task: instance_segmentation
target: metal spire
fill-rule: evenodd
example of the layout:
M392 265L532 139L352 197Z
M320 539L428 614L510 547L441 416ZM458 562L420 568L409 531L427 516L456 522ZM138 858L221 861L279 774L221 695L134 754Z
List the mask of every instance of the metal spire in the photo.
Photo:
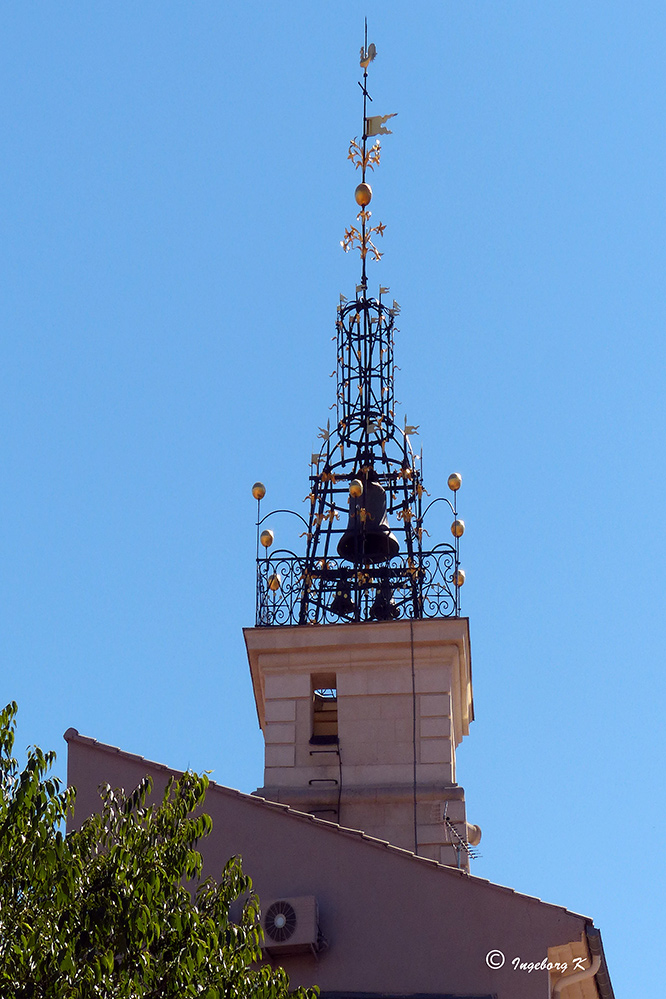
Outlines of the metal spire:
M367 42L367 22L359 60L362 69L363 135L350 141L348 156L362 175L355 192L358 225L347 228L341 244L346 252L357 246L361 260L361 280L351 301L341 294L336 323L336 425L319 428L320 450L312 456L307 518L297 514L305 526L305 555L283 549L273 550L274 531L262 528L268 519L290 511L279 510L262 516L261 503L266 487L256 482L252 492L258 502L257 529L257 625L340 623L356 621L452 616L460 615L460 588L465 576L459 565L458 548L465 524L457 517L456 499L461 480L457 474L448 477L454 500L442 499L451 508L453 542L424 549L424 518L434 501L425 506L420 459L412 450L410 439L419 429L404 422L404 430L395 423L393 339L400 306L382 301L390 289L380 286L378 298L368 297L367 256L379 261L382 255L372 239L383 234L385 225L370 225L372 190L365 177L380 164L380 139L368 147L368 139L391 132L385 123L396 115L368 116L368 68L378 54L375 45Z
M366 180L367 169L373 170L379 165L381 149L379 138L368 151L367 142L368 138L380 134L391 134L384 124L396 114L367 117L367 102L372 100L367 88L368 67L375 58L377 53L375 45L367 43L367 20L366 18L364 44L360 53L360 65L363 70L363 82L359 82L363 97L362 141L360 145L357 138L351 139L348 156L357 169L361 168L362 179L355 192L355 199L360 208L357 219L360 224L360 230L353 226L346 229L341 244L346 253L355 246L359 247L362 264L361 289L365 295L367 288L366 259L369 251L375 260L381 259L382 254L372 240L373 235L383 236L385 228L382 222L376 226L368 225L372 214L367 208L372 198L372 190Z

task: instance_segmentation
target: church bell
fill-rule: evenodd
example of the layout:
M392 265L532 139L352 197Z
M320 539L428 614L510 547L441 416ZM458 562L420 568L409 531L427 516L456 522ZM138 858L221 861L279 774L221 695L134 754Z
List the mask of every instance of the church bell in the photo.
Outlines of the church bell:
M356 617L356 606L350 596L348 588L343 587L336 590L336 595L331 605L330 609L332 613L340 617Z
M377 590L375 599L370 609L369 616L371 620L383 621L388 620L395 620L401 615L398 607L393 599L393 592L390 583L385 579L380 585Z
M362 482L363 488L360 495L350 495L348 525L337 547L338 554L344 559L357 563L387 561L398 553L399 547L398 540L390 530L387 520L387 507L385 490L379 482L377 474L372 470L363 475Z

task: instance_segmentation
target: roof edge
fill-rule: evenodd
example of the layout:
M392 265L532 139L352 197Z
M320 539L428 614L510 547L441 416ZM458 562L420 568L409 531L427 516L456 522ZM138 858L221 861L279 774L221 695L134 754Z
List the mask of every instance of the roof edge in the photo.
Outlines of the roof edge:
M257 807L276 809L296 821L307 822L344 836L362 840L374 848L385 850L422 865L427 865L443 872L446 876L460 878L488 886L494 890L513 895L521 899L539 904L582 920L593 927L593 920L583 914L574 912L563 906L547 902L541 899L446 865L370 835L361 830L354 829L297 810L288 805L235 789L211 780L208 789L224 795L241 798ZM80 734L77 729L70 726L63 735L67 743L78 743L112 755L119 755L128 760L145 764L150 768L178 778L185 772L151 760L143 756L125 751L120 748ZM611 991L608 999L614 999Z
M615 999L604 951L600 930L593 925L589 925L586 929L587 942L589 950L593 957L598 955L601 960L601 965L594 978L601 999Z

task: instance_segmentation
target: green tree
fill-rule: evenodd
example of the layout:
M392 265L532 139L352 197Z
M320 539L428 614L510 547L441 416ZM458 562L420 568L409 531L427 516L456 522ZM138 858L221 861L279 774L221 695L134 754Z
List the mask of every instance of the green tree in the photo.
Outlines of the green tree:
M193 995L205 999L256 997L260 999L315 999L316 990L299 989L290 994L286 972L260 964L262 935L258 900L237 856L230 860L217 880L200 881L203 861L196 844L212 830L212 819L201 811L209 779L189 773L169 784L160 803L148 804L152 781L147 777L131 795L102 788L102 810L65 838L61 829L76 797L74 789L61 790L58 779L47 776L56 755L33 747L22 771L13 757L16 705L12 703L0 713L0 995L5 999L183 999ZM238 918L230 919L230 907L236 903Z

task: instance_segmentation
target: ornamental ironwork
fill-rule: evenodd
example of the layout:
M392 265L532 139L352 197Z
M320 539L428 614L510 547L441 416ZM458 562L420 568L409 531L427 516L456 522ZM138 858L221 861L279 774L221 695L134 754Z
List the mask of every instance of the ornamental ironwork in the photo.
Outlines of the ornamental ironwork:
M320 429L321 448L312 456L307 516L280 509L263 515L261 504L267 490L260 482L252 487L257 503L257 593L256 622L258 626L304 625L460 616L460 590L465 577L459 561L459 543L465 525L458 517L456 498L462 477L455 473L448 478L452 498L429 499L422 480L421 458L413 450L410 438L418 432L418 427L396 423L394 387L394 338L400 307L396 301L387 302L388 288L380 286L377 298L368 295L367 261L381 259L374 239L384 234L384 224L371 225L372 190L365 177L380 161L379 139L368 148L368 138L390 133L385 123L395 115L367 117L367 68L376 56L376 46L367 44L367 29L360 62L363 72L363 133L351 142L348 156L362 175L354 195L359 209L355 225L348 228L341 243L344 250L359 249L362 276L353 301L340 296L336 322L336 423ZM274 547L275 535L266 522L289 512L303 521L304 554ZM452 515L451 541L431 545L424 521L429 510L439 501L447 504Z

